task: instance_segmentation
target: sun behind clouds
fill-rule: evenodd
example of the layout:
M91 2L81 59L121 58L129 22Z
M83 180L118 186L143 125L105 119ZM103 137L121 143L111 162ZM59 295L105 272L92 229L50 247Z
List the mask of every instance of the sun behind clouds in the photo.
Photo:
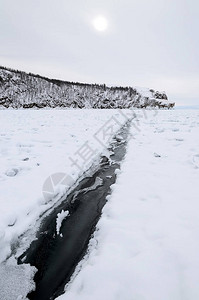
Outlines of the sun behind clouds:
M94 18L93 23L94 28L98 31L102 31L100 32L106 31L108 27L108 23L106 18L102 16L96 16L98 17Z

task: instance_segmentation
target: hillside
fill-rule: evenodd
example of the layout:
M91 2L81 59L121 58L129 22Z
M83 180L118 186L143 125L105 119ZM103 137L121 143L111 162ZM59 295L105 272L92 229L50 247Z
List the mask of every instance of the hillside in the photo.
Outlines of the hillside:
M69 108L128 108L132 107L141 108L151 107L162 108L172 108L175 104L168 101L167 95L163 92L160 92L148 89L141 89L130 87L109 87L105 85L93 84L85 84L81 83L64 81L42 77L42 76L6 68L0 66L0 108L54 108L58 107Z

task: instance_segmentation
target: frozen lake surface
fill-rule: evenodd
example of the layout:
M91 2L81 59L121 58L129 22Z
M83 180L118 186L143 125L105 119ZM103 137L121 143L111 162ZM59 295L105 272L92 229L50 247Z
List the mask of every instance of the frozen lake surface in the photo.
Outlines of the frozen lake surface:
M76 270L73 279L66 288L66 293L60 299L74 300L123 299L141 299L166 300L199 299L198 281L199 277L199 242L198 235L199 221L198 217L199 177L199 110L174 110L172 111L137 111L139 122L134 121L131 128L132 139L128 142L127 153L117 181L112 187L112 193L109 197L96 231L90 242L88 253ZM44 181L53 174L69 174L74 182L92 165L98 165L100 153L105 153L109 142L106 138L107 124L115 126L115 130L127 120L119 111L107 110L37 110L5 110L0 112L0 199L1 203L0 218L0 261L2 262L12 254L17 258L29 244L37 228L39 219L42 214L53 207L67 191L69 187L58 179L52 190L42 193ZM12 256L6 263L2 263L0 271L3 275L0 284L0 295L9 300L22 298L32 286L31 279L35 271L32 267L24 269L16 264L16 259ZM18 277L24 284L24 276L28 281L20 293ZM86 160L81 151L85 145L89 146ZM6 287L13 286L12 292ZM30 231L29 237L23 233ZM9 282L16 282L16 287Z

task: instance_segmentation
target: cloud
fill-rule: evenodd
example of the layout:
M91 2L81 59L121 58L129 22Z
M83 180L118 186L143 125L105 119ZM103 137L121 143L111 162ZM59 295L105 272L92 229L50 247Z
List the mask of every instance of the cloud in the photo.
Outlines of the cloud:
M165 0L116 0L94 0L77 1L67 0L41 0L20 0L16 1L8 0L1 0L0 23L0 41L1 47L0 54L1 64L16 68L41 74L46 76L75 81L120 84L121 85L137 85L150 87L156 89L166 90L175 99L190 97L196 99L199 95L197 88L199 73L199 62L198 58L199 40L198 34L199 20L199 2L195 0L175 0L171 1ZM107 18L109 25L107 32L100 34L93 29L92 20L97 15L101 15Z

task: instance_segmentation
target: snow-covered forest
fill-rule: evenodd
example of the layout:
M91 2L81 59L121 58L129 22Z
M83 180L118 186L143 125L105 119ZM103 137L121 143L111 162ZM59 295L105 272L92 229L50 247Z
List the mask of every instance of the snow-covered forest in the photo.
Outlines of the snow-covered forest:
M41 76L16 70L9 69L4 67L0 67L0 108L43 108L47 107L52 108L60 107L67 108L126 108L134 107L139 108L153 107L160 108L172 108L175 104L168 101L167 95L163 92L159 92L152 89L141 89L130 87L109 87L104 84L103 85L95 84L88 84L64 81L46 78Z

